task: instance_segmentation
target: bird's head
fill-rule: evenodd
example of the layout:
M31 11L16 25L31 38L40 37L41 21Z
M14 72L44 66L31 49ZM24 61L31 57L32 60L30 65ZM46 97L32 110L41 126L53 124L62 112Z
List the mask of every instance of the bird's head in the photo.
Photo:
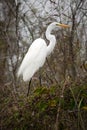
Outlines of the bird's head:
M49 25L49 26L53 28L60 27L65 28L69 28L71 26L68 25L56 22L54 22Z
M71 27L68 25L56 22L54 22L52 23L47 27L47 32L46 30L47 35L54 29L58 27L67 28Z

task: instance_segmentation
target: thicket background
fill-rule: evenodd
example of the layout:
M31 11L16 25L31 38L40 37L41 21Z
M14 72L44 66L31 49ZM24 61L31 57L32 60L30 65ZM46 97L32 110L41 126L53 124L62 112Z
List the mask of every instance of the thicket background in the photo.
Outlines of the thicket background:
M86 130L87 126L87 0L66 0L68 1L60 0L4 0L0 0L0 129L3 130L69 130L74 130L72 129L81 130ZM37 38L40 37L44 38L49 45L49 41L46 40L45 33L47 27L49 23L53 22L58 20L58 22L70 25L70 29L60 29L52 32L56 35L57 43L53 53L47 58L45 64L34 76L32 80L29 96L27 98L28 83L23 82L22 78L18 79L16 75L19 67L24 56L32 42Z

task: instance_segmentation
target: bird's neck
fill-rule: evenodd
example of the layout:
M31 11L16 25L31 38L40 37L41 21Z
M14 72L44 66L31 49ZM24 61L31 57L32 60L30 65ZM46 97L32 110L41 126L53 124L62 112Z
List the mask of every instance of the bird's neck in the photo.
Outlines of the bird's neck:
M51 34L51 29L49 32L47 29L46 34L47 41L48 39L50 41L48 46L47 47L47 55L48 55L52 52L54 48L56 43L56 39L54 35Z

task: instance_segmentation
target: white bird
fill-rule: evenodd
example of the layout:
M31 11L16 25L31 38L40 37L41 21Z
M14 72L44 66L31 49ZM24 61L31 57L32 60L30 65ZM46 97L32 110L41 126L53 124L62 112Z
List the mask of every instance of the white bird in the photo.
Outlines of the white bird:
M55 22L51 23L47 28L46 32L46 36L47 40L51 41L50 42L48 46L47 45L44 39L40 38L37 39L33 42L25 56L18 70L17 77L18 75L18 77L22 75L23 76L23 80L26 81L30 81L30 80L37 70L44 65L46 58L53 50L55 46L56 42L56 40L55 36L51 34L51 31L57 27L59 26L67 28L70 26L68 25L62 24Z

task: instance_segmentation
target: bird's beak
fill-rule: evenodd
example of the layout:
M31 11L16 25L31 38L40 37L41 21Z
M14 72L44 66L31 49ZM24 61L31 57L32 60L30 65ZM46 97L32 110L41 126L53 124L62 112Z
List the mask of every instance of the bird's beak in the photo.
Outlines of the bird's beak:
M58 23L55 25L60 26L64 28L69 28L71 26L64 24Z

